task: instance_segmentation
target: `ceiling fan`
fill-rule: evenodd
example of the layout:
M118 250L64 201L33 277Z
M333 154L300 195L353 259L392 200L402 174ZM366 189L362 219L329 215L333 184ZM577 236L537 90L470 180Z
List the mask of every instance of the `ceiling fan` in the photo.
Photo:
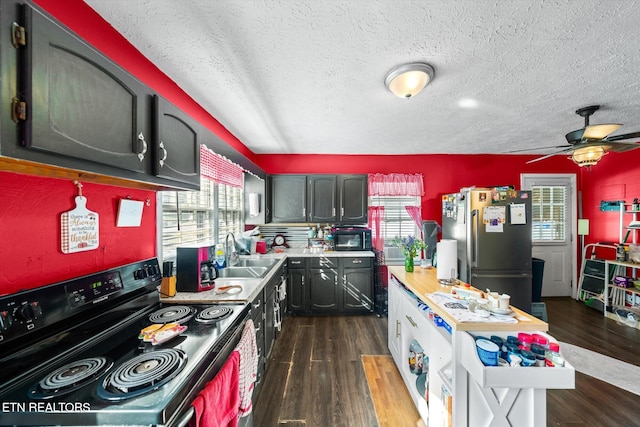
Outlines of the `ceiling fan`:
M569 145L549 147L543 148L557 148L561 150L555 152L526 162L527 164L543 160L550 157L558 154L572 152L571 159L580 166L591 166L596 164L608 151L623 152L635 149L640 147L639 141L629 142L625 140L636 138L640 138L640 132L635 132L617 135L610 135L622 126L622 124L607 124L589 125L589 117L601 107L598 104L577 109L575 113L585 118L585 124L584 128L567 133L565 137Z

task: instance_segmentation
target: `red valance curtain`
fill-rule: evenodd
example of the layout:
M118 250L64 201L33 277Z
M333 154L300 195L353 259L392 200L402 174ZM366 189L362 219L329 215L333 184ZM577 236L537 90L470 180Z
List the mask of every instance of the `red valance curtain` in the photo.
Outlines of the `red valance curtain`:
M382 235L381 222L384 217L384 206L368 206L368 223L369 227L372 231L372 244L373 248L383 252L384 249L384 240Z
M200 156L201 176L205 177L216 183L223 184L239 188L243 187L243 168L209 149L204 145L200 145Z
M418 206L405 206L405 208L408 213L418 228L419 229L421 229L422 225L421 208Z
M368 174L368 188L369 196L411 196L420 197L424 196L423 178L422 174Z

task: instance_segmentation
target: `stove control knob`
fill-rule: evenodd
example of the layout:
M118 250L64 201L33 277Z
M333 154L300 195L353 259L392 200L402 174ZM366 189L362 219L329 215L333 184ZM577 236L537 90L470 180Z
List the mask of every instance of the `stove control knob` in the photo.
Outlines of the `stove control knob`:
M0 331L3 331L8 329L12 326L13 322L13 319L11 315L12 314L7 311L1 311L0 314Z
M39 302L32 302L24 305L19 309L18 313L21 318L25 321L31 321L37 319L42 313L42 311Z

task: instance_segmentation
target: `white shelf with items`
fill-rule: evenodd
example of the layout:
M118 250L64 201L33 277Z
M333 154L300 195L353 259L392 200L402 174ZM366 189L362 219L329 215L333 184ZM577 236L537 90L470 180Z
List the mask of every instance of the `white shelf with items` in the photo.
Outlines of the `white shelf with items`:
M616 320L620 320L614 311L616 307L626 309L631 308L631 311L640 311L640 289L633 287L626 287L618 286L608 280L605 286L603 295L604 305L604 316ZM606 277L611 277L609 273L613 270L617 274L633 278L638 281L638 275L640 268L640 264L636 263L608 260L605 263L605 271ZM610 305L611 311L607 309ZM640 329L640 325L635 326ZM630 301L626 300L629 296Z
M640 230L640 223L638 220L638 216L640 213L640 207L635 203L631 204L625 203L620 203L620 219L619 242L622 243L630 243L637 244L637 238L636 231ZM629 235L631 236L631 242L627 242ZM627 219L629 215L631 215L631 219Z

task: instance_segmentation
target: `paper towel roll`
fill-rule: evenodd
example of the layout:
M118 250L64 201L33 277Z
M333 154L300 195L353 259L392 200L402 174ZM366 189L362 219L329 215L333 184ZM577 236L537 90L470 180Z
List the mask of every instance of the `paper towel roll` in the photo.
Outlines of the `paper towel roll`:
M259 200L259 194L257 193L249 193L249 213L251 217L259 216L258 215L260 211Z
M437 280L447 280L453 277L458 278L457 253L457 241L452 239L443 239L437 243Z

